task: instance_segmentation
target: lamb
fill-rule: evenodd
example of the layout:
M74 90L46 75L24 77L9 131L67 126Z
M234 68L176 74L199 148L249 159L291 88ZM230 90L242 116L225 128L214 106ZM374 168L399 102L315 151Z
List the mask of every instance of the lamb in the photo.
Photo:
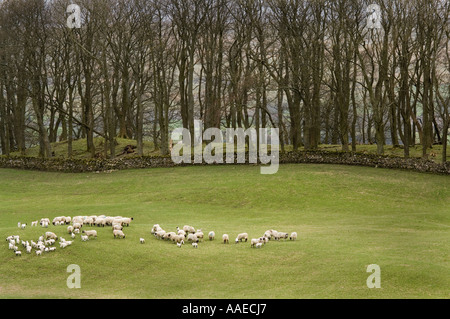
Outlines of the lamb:
M84 235L82 235L81 238L82 241L88 241L89 239L89 237Z
M93 237L96 238L97 236L97 231L95 230L83 230L82 233L83 233L89 237Z
M192 244L193 248L198 248L198 244L195 242L193 243Z
M60 248L64 248L63 249L68 246L68 243L66 242L60 242Z
M37 221L32 221L31 226L31 227L36 226L37 226L38 221L36 220Z
M177 245L180 249L182 245L182 243L177 243Z
M230 243L229 242L229 235L227 234L223 234L222 239L224 244Z
M31 253L32 249L32 246L27 246L26 248L26 252L29 253Z
M125 238L125 233L124 235L123 231L119 230L114 230L113 232L114 238L118 237L121 238Z
M57 250L56 249L56 247L51 247L47 250L50 252Z
M261 248L262 247L262 243L257 243L255 246L255 248Z
M239 235L238 233L237 239L236 237L235 243L237 243L243 240L245 240L246 243L248 239L248 234L246 233L240 233Z
M46 240L50 239L54 239L57 240L57 238L56 234L55 234L52 232L46 232L45 234L45 238Z
M16 236L13 236L16 243L19 244L20 239L19 235L14 235Z
M48 228L48 224L50 224L46 221L42 222L41 226L44 228Z
M19 250L15 251L16 256L21 256L21 251L17 251Z
M296 240L297 238L297 232L292 232L289 238L291 240Z
M7 249L12 250L13 250L15 246L15 245L11 243L9 243L9 248Z
M26 228L27 224L25 223L26 224L21 224L20 228L22 229L22 230Z
M140 243L143 244L145 243L145 239L144 238L140 238Z
M214 231L210 231L208 235L210 241L213 240L214 240L215 236L215 232Z
M187 239L187 241L191 241L197 243L198 243L199 240L198 239L196 235L194 234L188 234Z
M71 236L72 239L76 239L74 238L76 237L74 233L72 233Z

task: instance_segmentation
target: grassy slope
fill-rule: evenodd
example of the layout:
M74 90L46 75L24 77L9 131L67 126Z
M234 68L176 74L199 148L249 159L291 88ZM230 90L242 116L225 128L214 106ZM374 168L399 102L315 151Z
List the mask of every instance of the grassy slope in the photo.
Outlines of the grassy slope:
M0 238L14 233L35 241L44 231L41 227L18 230L17 222L30 222L39 218L63 215L92 214L132 216L136 221L124 231L128 237L124 240L113 240L110 228L99 229L99 239L83 243L78 236L73 246L40 257L25 254L19 258L7 249L6 241L0 247L0 297L113 298L396 298L448 298L450 279L449 248L450 177L371 168L312 165L282 165L276 175L260 175L258 166L214 166L120 171L109 174L69 174L0 170ZM157 240L150 235L150 228L157 222L167 231L188 223L205 231L214 230L218 237L227 232L233 240L238 232L247 231L251 239L271 228L287 232L298 231L300 239L295 242L270 242L261 249L250 249L249 244L224 245L217 241L201 243L196 251L187 245L179 249L173 244ZM73 263L81 266L82 289L68 289L66 267ZM381 289L368 289L366 267L374 263L381 266ZM48 229L64 236L65 226L52 226ZM146 237L146 245L139 245L139 237Z

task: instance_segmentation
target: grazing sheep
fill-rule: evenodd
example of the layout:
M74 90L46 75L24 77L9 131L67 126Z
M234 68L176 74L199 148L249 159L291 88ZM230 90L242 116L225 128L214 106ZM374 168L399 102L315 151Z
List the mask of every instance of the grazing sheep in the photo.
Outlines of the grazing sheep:
M50 220L47 218L43 218L40 220L40 224L42 227L45 222L47 226L46 226L47 228L49 223L50 225Z
M57 240L58 237L57 237L55 233L51 232L46 232L45 234L45 238L46 240L51 239Z
M223 234L222 239L224 244L228 244L229 242L229 235L227 234Z
M297 238L297 232L292 232L289 238L291 240L296 240Z
M69 226L68 225L67 230L70 235L73 231L74 230L73 226Z
M41 250L37 250L36 253L36 255L40 256L42 252Z
M26 228L27 224L25 223L26 224L21 224L20 228L22 229L22 230Z
M238 233L237 239L236 237L235 243L237 243L243 240L245 240L246 243L248 239L248 234L246 233L240 233L239 235Z
M123 226L119 224L113 224L112 229L115 230L122 230L123 228Z
M118 237L121 238L125 238L125 233L124 235L123 231L119 230L114 230L113 232L114 238Z
M194 234L190 234L192 233L188 234L187 239L187 241L191 241L197 243L198 243L199 240L198 239L196 235Z
M83 233L89 237L93 237L96 238L97 236L97 231L95 230L83 230L82 233Z
M253 247L258 243L260 243L259 239L251 239L251 247Z
M21 256L21 251L17 251L19 250L15 251L16 256Z
M156 238L160 239L164 236L166 232L163 230L161 230L154 233L154 234Z
M26 248L26 252L29 253L31 253L32 249L32 246L27 246Z
M198 244L195 242L193 243L192 244L193 248L198 248Z
M153 225L151 233L154 234L157 232L164 230L158 225L160 224L156 224L154 225ZM178 230L178 227L177 228Z
M182 242L183 244L184 242L185 237L182 235L175 235L177 236L173 236L172 240L177 243L177 244Z
M143 244L145 243L145 239L144 238L140 238L140 243Z
M262 247L262 243L260 242L261 243L257 243L255 246L255 248L261 248Z
M277 234L279 239L286 239L290 236L288 235L290 234L282 232L278 232Z
M132 220L134 220L134 219L132 216L131 218L127 217L128 218L122 218L122 225L124 225L129 226Z
M214 240L215 236L215 232L214 231L210 231L208 235L210 241L213 240Z
M73 232L75 234L79 234L80 233L80 229L74 229Z
M199 239L203 239L204 237L204 233L200 230L202 229L200 229L196 231L194 235Z
M194 234L195 232L195 231L194 227L188 225L184 225L186 226L183 226L183 230L187 233L191 233Z
M74 229L81 229L83 225L82 223L74 223L73 226Z

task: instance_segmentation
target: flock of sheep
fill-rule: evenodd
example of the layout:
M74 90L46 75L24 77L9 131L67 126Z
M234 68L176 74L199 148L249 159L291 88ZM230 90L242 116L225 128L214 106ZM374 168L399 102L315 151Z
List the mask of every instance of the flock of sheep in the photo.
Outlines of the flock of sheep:
M30 227L36 227L39 225L44 228L48 228L50 223L56 226L67 225L67 233L73 240L67 240L62 237L58 237L54 232L47 231L44 235L40 236L36 242L32 240L28 241L21 240L20 235L11 235L6 238L10 250L14 250L16 256L21 256L23 252L19 249L20 243L29 255L34 249L37 256L42 255L43 251L44 253L56 251L55 243L59 240L60 249L71 245L78 234L80 234L81 241L85 242L92 238L97 238L97 230L80 230L84 226L92 226L103 227L108 226L112 228L112 233L114 238L124 238L126 237L123 231L123 226L130 226L131 222L134 218L118 216L113 217L102 215L100 216L76 216L72 218L64 216L55 217L51 223L48 218L43 218L32 222ZM201 229L195 230L193 226L186 225L181 229L176 226L176 232L173 231L167 232L161 228L159 224L155 224L152 228L151 232L157 239L171 241L181 248L185 241L192 243L193 248L198 248L198 244L205 236ZM293 240L297 240L297 233L293 232L290 234L273 230L267 230L262 237L250 239L251 248L260 248L270 240L288 239ZM236 244L243 241L248 242L248 233L239 233L235 240ZM224 244L229 244L229 234L222 234L222 240ZM211 241L215 239L215 231L210 231L207 238ZM27 225L19 222L17 227L23 231ZM140 243L144 245L145 239L140 237Z
M197 248L200 240L203 240L204 234L201 229L196 229L192 226L186 225L181 229L176 227L177 232L167 232L161 228L159 224L155 224L152 229L151 233L158 239L171 241L176 243L179 248L186 242L191 242L193 247ZM262 237L251 239L250 243L252 248L260 248L270 240L272 239L277 240L284 239L297 240L297 232L292 232L290 237L288 233L283 232L279 232L275 230L267 230ZM248 242L248 233L241 233L236 236L235 242L236 244L243 241ZM225 245L229 243L229 234L222 234L222 240ZM209 231L208 236L210 241L215 239L215 231Z
M97 238L97 230L80 230L84 226L92 226L103 227L108 226L112 227L112 231L114 238L125 238L123 231L123 226L129 226L133 218L118 216L114 217L102 215L100 216L76 216L72 218L64 216L55 217L51 223L55 226L67 225L67 233L73 240L67 240L63 237L59 237L53 232L47 231L44 235L40 236L36 242L32 240L28 241L21 240L20 235L11 235L6 238L10 250L14 250L16 256L21 256L22 253L18 246L21 244L27 253L32 253L33 248L38 256L45 252L52 252L56 250L55 243L59 240L60 249L71 245L76 237L76 234L80 234L81 241L85 242L92 238ZM31 221L31 227L37 227L38 223L43 228L48 228L50 223L49 218L43 218L39 221ZM27 224L18 222L18 228L22 230L26 228Z

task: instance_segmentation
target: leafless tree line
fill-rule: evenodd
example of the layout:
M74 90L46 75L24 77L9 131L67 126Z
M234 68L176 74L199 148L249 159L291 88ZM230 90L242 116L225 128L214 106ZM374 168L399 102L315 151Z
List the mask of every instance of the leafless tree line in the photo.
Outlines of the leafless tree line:
M289 145L313 150L321 143L341 144L343 151L355 150L358 143L376 143L378 153L383 154L386 143L403 147L405 156L409 157L409 148L417 143L422 144L423 156L435 142L444 144L444 162L446 158L450 102L449 1L435 0L315 0L80 0L82 27L70 29L66 25L68 0L2 0L0 4L0 130L1 153L8 155L13 151L24 152L30 145L39 145L41 157L52 157L51 142L67 141L68 157L73 155L72 144L74 139L85 139L87 150L95 158L94 136L104 137L104 149L100 155L114 157L117 137L137 139L138 154L143 154L143 139L151 139L162 154L167 154L171 129L181 125L194 133L194 119L202 119L205 127L279 127L282 151ZM369 4L378 4L382 12L380 29L367 28Z

